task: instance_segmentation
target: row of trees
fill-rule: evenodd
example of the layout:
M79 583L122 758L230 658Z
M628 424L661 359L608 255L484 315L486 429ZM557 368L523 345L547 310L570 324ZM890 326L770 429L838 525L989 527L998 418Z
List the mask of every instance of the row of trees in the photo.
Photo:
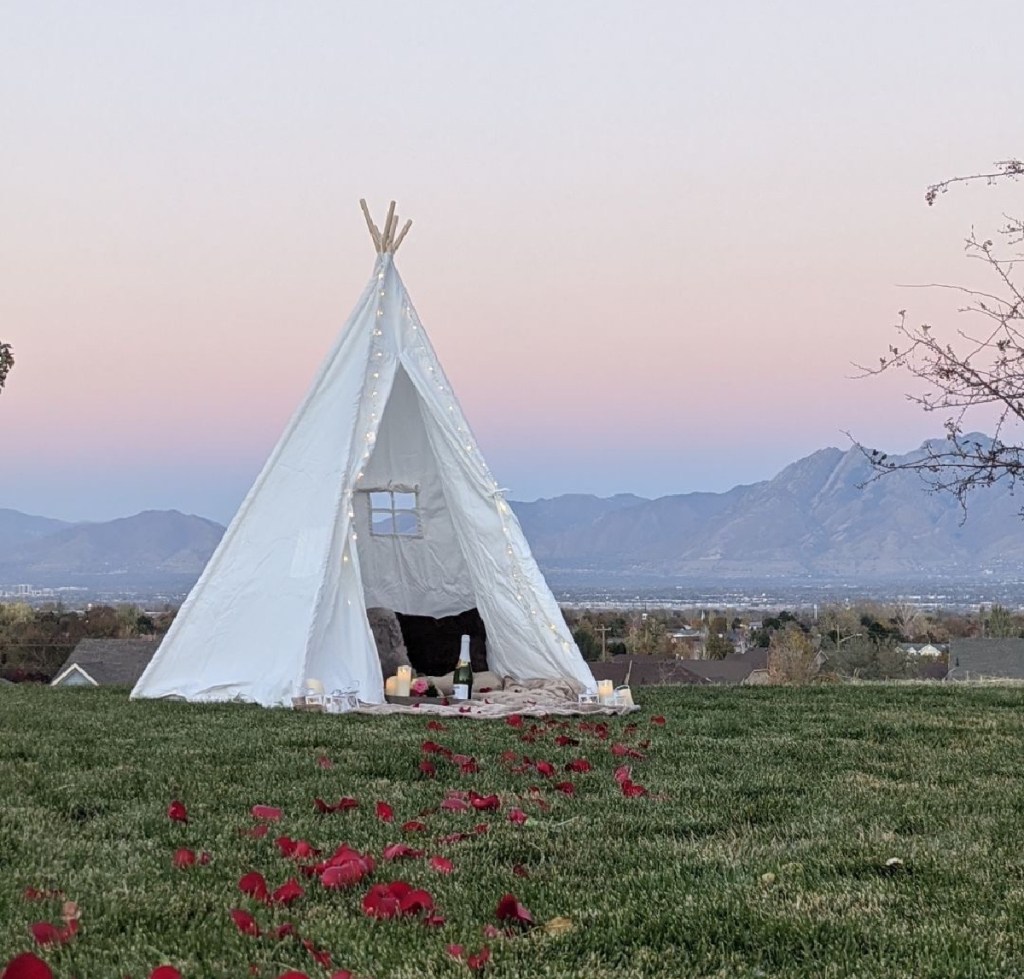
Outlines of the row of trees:
M720 659L741 648L768 648L791 664L812 661L833 672L870 679L915 676L925 661L902 651L901 644L910 643L944 645L957 638L1024 637L1024 617L996 603L975 613L926 612L913 605L866 603L854 606L829 606L820 613L782 611L760 619L732 610L708 610L692 615L675 609L632 613L569 609L563 612L584 657L591 661L622 654L690 658ZM673 640L673 633L687 628L697 635L693 640Z

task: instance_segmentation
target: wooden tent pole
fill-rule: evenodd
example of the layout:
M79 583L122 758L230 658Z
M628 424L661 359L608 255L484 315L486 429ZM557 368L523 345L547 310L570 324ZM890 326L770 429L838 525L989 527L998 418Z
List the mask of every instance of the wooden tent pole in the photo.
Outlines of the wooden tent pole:
M397 252L399 246L402 242L411 227L413 222L409 218L395 240L391 249L392 253Z
M384 226L383 241L383 251L391 251L391 239L394 227L396 202L393 199L390 203Z
M383 252L383 244L380 232L372 220L365 199L360 199L359 203L362 210L377 253Z

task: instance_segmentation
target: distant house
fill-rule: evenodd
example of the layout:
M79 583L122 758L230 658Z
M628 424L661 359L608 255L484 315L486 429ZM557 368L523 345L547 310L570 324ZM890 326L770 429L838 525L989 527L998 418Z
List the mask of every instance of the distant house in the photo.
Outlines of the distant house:
M747 652L731 654L719 660L685 660L685 668L712 684L754 684L767 680L768 662L768 649L756 647Z
M898 647L903 653L909 657L940 657L945 655L949 648L944 644L935 644L927 643L899 643Z
M987 678L1012 679L1024 679L1024 639L1014 638L999 639L955 639L951 644L949 655L949 680L969 680Z
M616 687L628 682L631 687L671 685L706 685L708 681L687 669L691 662L646 655L634 656L620 655L612 657L610 661L589 663L595 680L610 679Z
M83 639L77 645L51 682L50 686L134 686L160 644L157 639Z

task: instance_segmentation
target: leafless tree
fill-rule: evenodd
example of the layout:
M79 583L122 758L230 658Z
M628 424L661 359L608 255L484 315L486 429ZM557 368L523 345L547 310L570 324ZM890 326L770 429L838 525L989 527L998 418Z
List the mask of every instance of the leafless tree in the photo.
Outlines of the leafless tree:
M912 471L920 475L931 489L953 493L965 512L970 491L1002 481L1012 487L1024 474L1024 447L1016 443L1013 426L1024 421L1024 287L1016 266L1024 257L1024 215L1006 214L994 240L971 232L965 243L966 256L986 265L994 281L991 291L952 285L937 285L933 288L953 290L964 299L959 311L970 316L972 326L944 332L927 323L911 325L906 310L900 311L896 325L897 339L875 367L861 368L863 375L904 372L919 383L924 392L907 394L907 399L927 412L941 413L946 440L932 442L911 459L892 460L885 453L860 446L872 463L876 479L893 471ZM997 162L990 172L952 178L928 187L924 198L929 206L956 184L975 182L991 184L1014 182L1024 174L1024 161L1013 159ZM982 440L970 434L979 416L992 435Z
M14 364L14 359L11 347L9 343L0 342L0 393L2 391L8 375Z

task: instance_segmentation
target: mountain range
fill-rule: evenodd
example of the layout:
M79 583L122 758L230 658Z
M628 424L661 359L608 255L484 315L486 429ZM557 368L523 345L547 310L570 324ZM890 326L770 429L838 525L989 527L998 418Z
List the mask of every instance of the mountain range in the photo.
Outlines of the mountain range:
M974 494L966 516L951 495L929 493L915 473L897 472L871 482L872 469L860 449L853 449L825 448L787 466L774 478L719 493L688 493L649 499L624 493L608 498L576 494L512 504L540 566L554 581L599 586L658 580L714 583L725 580L843 578L861 581L937 576L964 580L985 573L1011 577L1024 570L1024 538L1019 501L1001 485ZM225 529L213 521L172 511L151 511L103 523L72 523L0 509L0 588L20 582L49 586L103 580L187 588L201 571ZM924 447L904 457L889 457L897 463L923 453Z

